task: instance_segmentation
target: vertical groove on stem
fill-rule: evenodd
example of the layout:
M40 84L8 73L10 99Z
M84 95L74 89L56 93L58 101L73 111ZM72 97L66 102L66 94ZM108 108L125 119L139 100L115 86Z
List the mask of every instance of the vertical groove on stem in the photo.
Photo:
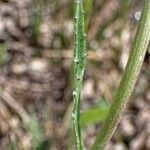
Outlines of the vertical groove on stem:
M73 121L73 125L75 133L76 142L77 146L77 150L83 150L83 144L81 136L80 121L80 97L82 85L84 72L85 66L86 48L86 42L85 38L86 38L84 20L84 13L83 4L83 0L76 0L76 6L75 23L75 43L74 60L74 88L73 95L74 107L72 115Z
M133 47L133 51L132 51L130 56L128 62L118 89L114 98L114 100L111 107L103 127L101 131L98 134L94 143L92 147L92 150L103 150L115 131L119 122L124 111L130 96L131 95L141 68L145 55L150 39L150 0L144 0L144 5L140 20Z

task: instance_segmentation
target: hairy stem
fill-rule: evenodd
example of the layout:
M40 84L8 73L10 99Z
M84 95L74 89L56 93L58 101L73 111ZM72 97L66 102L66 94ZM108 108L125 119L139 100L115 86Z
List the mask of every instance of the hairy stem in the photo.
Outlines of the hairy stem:
M101 131L98 134L94 143L92 147L92 150L103 150L115 131L123 113L126 107L127 103L135 85L138 76L140 71L141 66L143 62L144 58L150 39L150 0L144 0L144 5L136 36L135 35L135 39L132 52L129 58L128 62L118 89L114 98L114 100L111 107L103 127Z
M72 115L73 121L73 125L75 133L77 148L77 150L81 150L83 149L83 145L81 136L80 121L80 96L82 85L83 78L85 65L86 49L86 43L85 39L86 35L85 33L84 18L83 1L81 0L76 0L76 6L75 23L75 43L74 60L74 89L73 93L74 109Z

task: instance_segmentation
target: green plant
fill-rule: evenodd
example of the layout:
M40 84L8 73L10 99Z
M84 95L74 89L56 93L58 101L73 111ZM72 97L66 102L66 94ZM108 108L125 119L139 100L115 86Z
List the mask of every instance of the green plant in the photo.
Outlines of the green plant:
M82 112L81 117L81 128L84 128L88 126L96 123L103 122L106 118L107 114L109 110L109 106L105 100L105 98L101 98L99 104L98 104L94 107L92 107Z
M119 86L110 109L107 116L106 120L102 129L98 134L93 145L91 149L94 150L103 150L115 131L122 115L126 107L129 100L130 95L131 95L137 79L144 59L145 55L150 39L150 0L144 0L144 5L142 13L134 43L132 52L130 56L125 70L123 75ZM82 150L83 148L81 136L80 125L80 95L82 84L84 70L85 56L85 50L86 44L85 46L84 26L84 22L83 1L81 0L76 0L77 3L76 8L76 12L75 35L76 33L75 42L76 42L75 49L74 57L75 63L75 89L73 93L74 104L73 117L73 123L75 131L77 146L77 150Z
M43 132L41 126L39 124L38 119L34 111L30 118L29 122L26 124L25 123L25 127L31 135L31 139L32 137L31 142L32 146L36 149L39 149L42 144L43 140Z
M43 3L39 2L41 1L32 0L33 5L32 3L33 7L34 5L32 12L32 24L31 29L32 27L32 34L33 42L36 43L38 38L40 34L40 28L42 21L42 15Z
M93 2L95 1L91 0L85 0L84 2L85 16L85 31L88 31L88 28L90 19L92 12Z
M83 1L81 0L76 0L76 4L75 25L75 43L74 60L74 70L75 78L74 76L75 85L73 93L74 107L72 115L73 121L73 125L75 133L77 148L78 150L82 150L83 148L83 146L81 138L80 123L80 96L82 85L83 78L85 65L86 49L86 43L85 38L86 34L85 33L84 18Z
M118 89L115 96L111 107L103 127L101 131L99 132L94 144L93 145L92 150L97 150L101 149L102 150L108 142L112 136L116 128L125 109L128 102L129 98L132 93L134 87L138 76L140 71L141 66L150 40L150 0L145 0L144 3L143 12L142 10L141 18L133 46L133 50L129 58L128 62Z
M17 148L16 147L17 143L15 142L10 142L10 143L7 148L9 149L7 150L16 150Z

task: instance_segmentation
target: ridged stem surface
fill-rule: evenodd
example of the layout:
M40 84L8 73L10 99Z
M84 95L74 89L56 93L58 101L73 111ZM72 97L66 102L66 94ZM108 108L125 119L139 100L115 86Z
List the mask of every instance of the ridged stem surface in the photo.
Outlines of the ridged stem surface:
M115 131L123 113L126 107L127 103L135 85L138 76L145 56L150 39L150 0L144 0L144 6L142 12L141 17L138 28L135 38L132 52L131 53L125 70L123 75L119 86L115 96L111 107L103 127L101 131L98 134L94 143L92 147L92 150L103 150Z
M75 23L75 43L74 60L74 88L73 95L74 107L72 115L73 121L73 125L75 133L76 142L77 150L83 150L83 145L81 136L80 121L80 98L82 85L84 72L85 66L86 48L86 42L85 38L86 38L84 20L84 19L83 0L76 0L76 6Z

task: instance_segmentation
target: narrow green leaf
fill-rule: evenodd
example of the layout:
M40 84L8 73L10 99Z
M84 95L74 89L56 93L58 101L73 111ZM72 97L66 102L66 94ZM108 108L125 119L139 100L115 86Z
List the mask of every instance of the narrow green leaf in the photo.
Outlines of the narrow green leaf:
M86 127L90 125L92 125L96 123L103 122L106 117L106 116L108 112L109 108L105 107L94 107L96 108L91 108L85 111L81 114L81 126L82 128Z
M38 148L41 144L43 140L43 134L41 126L39 124L37 117L35 113L34 112L31 116L30 120L27 125L26 123L25 126L25 127L31 135L32 138L31 143L32 141L32 145L34 148Z
M93 5L93 0L85 0L84 2L85 16L85 30L87 33L88 29L89 24L92 11Z

